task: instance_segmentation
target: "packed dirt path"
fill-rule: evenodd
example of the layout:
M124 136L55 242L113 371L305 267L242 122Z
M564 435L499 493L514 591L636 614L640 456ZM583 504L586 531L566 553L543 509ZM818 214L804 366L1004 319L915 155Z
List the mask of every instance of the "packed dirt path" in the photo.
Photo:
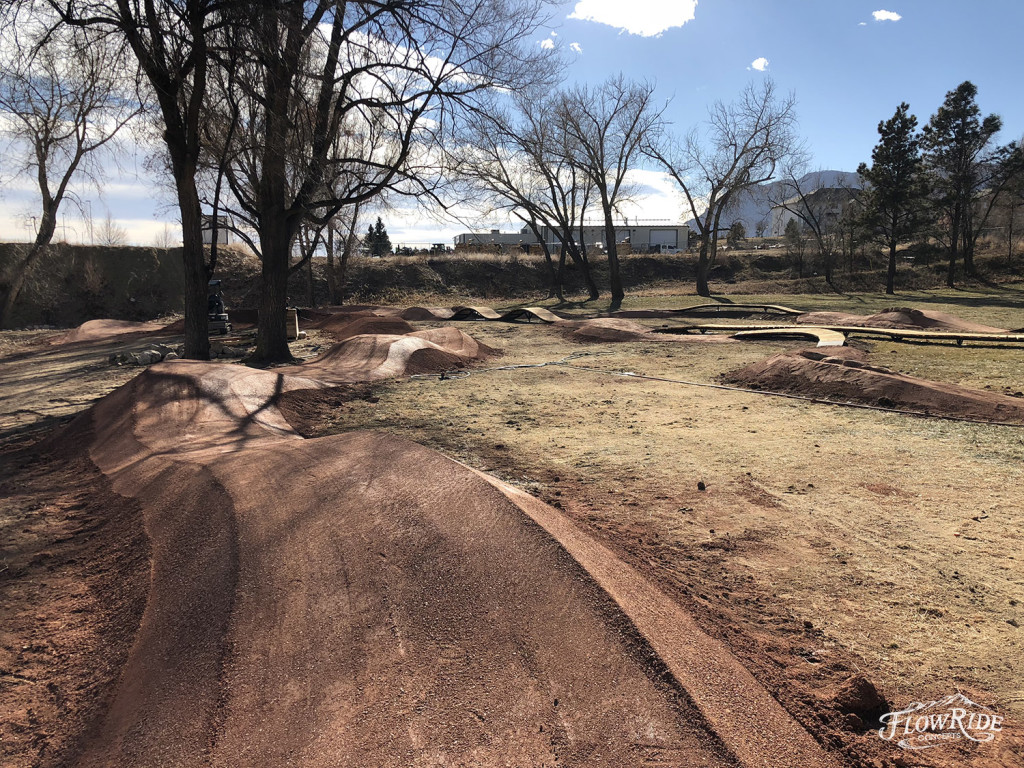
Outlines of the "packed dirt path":
M179 361L154 367L92 408L92 457L119 493L140 500L153 554L149 601L110 713L79 765L170 765L581 765L832 765L814 740L717 644L686 623L679 607L546 506L429 449L390 436L362 432L305 441L292 431L272 403L281 392L312 386L308 380L230 366ZM684 686L707 677L702 689ZM532 520L544 515L547 531Z

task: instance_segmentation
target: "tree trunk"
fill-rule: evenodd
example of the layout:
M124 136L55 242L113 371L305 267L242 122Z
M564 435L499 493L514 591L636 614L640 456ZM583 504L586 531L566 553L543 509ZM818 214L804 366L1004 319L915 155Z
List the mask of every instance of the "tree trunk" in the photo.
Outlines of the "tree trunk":
M12 328L14 306L27 278L28 273L32 265L52 239L56 224L56 206L51 209L44 209L36 237L24 259L16 266L0 311L0 328L7 329Z
M706 235L702 235L700 239L696 283L697 295L704 297L710 297L711 295L709 288L708 277L710 269L710 263L708 255L708 240Z
M887 272L886 287L885 291L887 295L893 295L895 292L895 281L897 262L896 240L890 238L889 247L888 269Z
M561 284L556 273L548 244L542 235L538 226L534 221L529 221L527 224L540 245L544 257L549 287L547 298L558 298L559 301L564 301L562 293Z
M258 326L255 351L251 359L252 364L260 366L290 361L292 357L288 344L286 324L287 287L290 268L289 259L292 233L285 215L278 211L264 211L259 232L262 251L262 288L259 307Z
M560 302L564 302L562 286L559 277L556 273L549 246L546 241L541 240L541 246L544 257L549 283L549 290L547 298L557 298Z
M312 252L309 256L307 263L307 303L309 307L315 307L315 289L313 263Z
M182 224L182 256L185 275L185 322L184 357L188 359L209 360L209 347L208 303L210 277L202 240L202 227L199 197L195 182L195 167L190 170L176 175L179 206Z
M574 246L570 248L570 254L578 265L582 268L585 281L588 291L588 300L591 301L598 299L600 294L593 277L589 261L585 254L581 254Z
M560 296L564 285L565 270L567 251L567 246L564 241L561 245L559 255L559 260L556 280L560 290ZM564 295L561 300L564 301Z
M326 263L326 273L328 297L328 305L338 305L337 288L337 282L334 270L335 266L334 253L334 237L335 233L333 223L329 223L327 227L327 236L325 241Z
M977 238L976 234L973 208L969 202L965 210L961 227L962 237L962 249L965 273L970 276L976 276L974 257L975 243Z
M567 234L563 234L561 238L563 245L559 276L559 285L565 285L562 281L566 251L575 264L581 269L589 295L588 301L596 300L600 295L592 274L589 262L585 255L580 252L573 241L571 229L569 229Z
M612 220L610 207L605 207L605 231L606 247L609 264L609 270L611 297L610 311L618 311L621 307L624 295L619 263L614 225Z
M969 235L966 231L964 232L963 255L965 273L970 276L976 276L976 271L974 259L975 243L975 239L973 235Z
M955 287L955 273L960 237L960 213L958 209L954 209L951 224L950 239L949 260L946 285L950 288Z
M343 304L344 300L344 295L347 284L347 268L352 250L356 242L355 233L358 218L359 204L357 204L354 209L348 232L343 244L342 254L340 258L339 291L339 305Z

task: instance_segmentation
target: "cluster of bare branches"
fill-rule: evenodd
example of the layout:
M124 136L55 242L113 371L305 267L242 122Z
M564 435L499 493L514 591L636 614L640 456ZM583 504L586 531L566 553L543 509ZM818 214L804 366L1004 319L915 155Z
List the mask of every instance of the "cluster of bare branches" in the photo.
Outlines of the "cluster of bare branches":
M471 123L458 140L455 165L459 176L486 202L486 213L505 210L520 218L542 243L552 279L552 294L562 298L561 273L567 253L582 268L592 300L598 293L590 275L582 232L576 233L592 208L600 218L605 231L604 246L608 257L612 308L618 308L624 295L619 267L614 218L637 191L630 174L647 162L655 162L677 183L686 211L694 218L700 238L697 287L700 294L709 295L708 273L714 262L720 232L727 228L722 216L744 192L774 178L784 161L798 151L793 97L779 98L771 81L748 87L734 104L715 103L705 124L681 138L673 138L664 118L664 106L655 105L653 84L631 82L619 75L596 87L577 86L543 97L517 96L504 108L495 107ZM554 272L541 226L555 234L561 249L558 273Z
M778 96L772 80L765 80L759 85L749 85L734 103L716 102L710 110L708 120L682 138L648 146L647 153L658 162L677 184L693 217L699 236L697 291L701 296L710 296L708 276L716 258L720 233L732 224L723 220L723 214L746 192L775 178L781 166L801 149L796 129L795 98L792 94L782 97Z
M122 51L90 30L55 27L53 15L21 13L7 27L8 35L0 48L0 109L6 116L7 157L20 158L21 166L10 170L34 178L39 191L40 205L36 235L8 276L0 309L0 327L10 327L14 307L32 266L54 237L60 209L64 201L78 202L71 183L79 176L98 184L103 168L99 158L120 133L140 112L133 85L133 77Z
M216 248L208 258L202 244L204 213L217 228L223 211L262 260L260 319L255 360L267 363L290 358L285 331L286 288L294 244L302 240L306 256L325 242L331 252L337 231L351 230L359 207L387 193L433 196L443 180L438 177L438 138L450 124L476 109L483 97L494 89L520 90L552 80L557 57L526 40L545 18L548 0L400 0L243 2L236 0L126 0L4 0L0 6L8 18L45 17L46 35L57 36L64 30L107 42L112 50L128 52L146 88L134 102L146 102L158 117L180 217L186 280L186 357L207 358L206 287L216 263Z

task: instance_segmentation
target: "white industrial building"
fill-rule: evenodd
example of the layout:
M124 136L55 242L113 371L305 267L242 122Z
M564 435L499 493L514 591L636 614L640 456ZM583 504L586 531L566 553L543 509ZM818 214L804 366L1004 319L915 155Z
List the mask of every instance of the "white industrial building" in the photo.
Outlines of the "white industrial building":
M628 244L633 252L639 253L652 252L670 252L687 249L689 226L667 223L645 224L620 223L616 225L616 243ZM503 233L498 230L491 230L487 233L465 233L455 236L454 241L457 248L464 249L476 246L497 246L506 247L539 246L539 242L527 226L517 233ZM605 245L605 229L603 225L592 224L582 227L582 239L588 249L604 250ZM545 226L541 228L541 235L550 246L557 247L560 241L555 230ZM580 229L576 228L573 233L575 238L580 238Z

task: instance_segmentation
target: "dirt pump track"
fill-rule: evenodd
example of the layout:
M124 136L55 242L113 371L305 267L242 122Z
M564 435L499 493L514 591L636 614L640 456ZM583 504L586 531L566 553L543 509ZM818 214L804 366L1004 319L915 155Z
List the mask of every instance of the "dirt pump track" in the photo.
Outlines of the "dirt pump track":
M450 364L435 351L468 362L490 354L455 329L437 329L415 335L354 336L314 363L270 372L191 360L155 365L81 415L76 434L92 435L84 449L120 495L138 500L152 552L148 600L134 642L102 722L74 764L84 766L675 765L822 766L835 764L817 743L719 643L703 634L676 604L550 506L427 448L384 434L363 431L306 440L295 433L274 404L283 393L338 382L399 374L409 367Z

